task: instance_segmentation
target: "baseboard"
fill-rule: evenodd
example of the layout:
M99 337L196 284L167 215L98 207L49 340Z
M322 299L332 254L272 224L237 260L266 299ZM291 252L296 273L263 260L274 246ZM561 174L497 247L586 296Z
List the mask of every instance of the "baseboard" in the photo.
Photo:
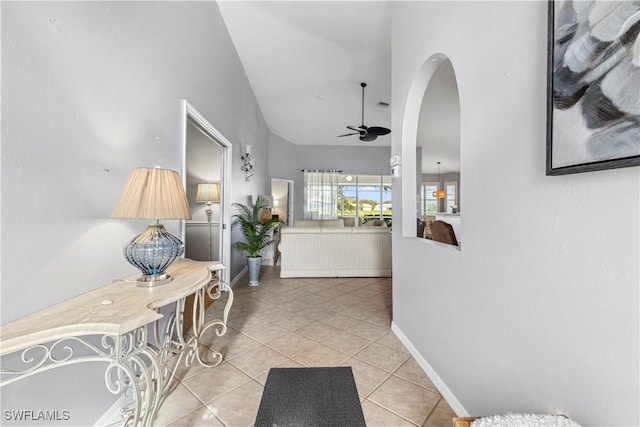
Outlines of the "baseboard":
M457 399L436 372L417 350L395 322L392 322L391 329L407 349L437 389L448 404L458 417L469 417L469 414L463 406Z
M230 287L232 287L233 288L238 281L242 278L244 274L246 274L248 270L247 266L246 266L231 280Z
M118 398L112 405L93 425L93 427L100 427L122 425L124 418L122 415L122 410L129 401L130 403L131 397L127 397L125 393L122 393Z

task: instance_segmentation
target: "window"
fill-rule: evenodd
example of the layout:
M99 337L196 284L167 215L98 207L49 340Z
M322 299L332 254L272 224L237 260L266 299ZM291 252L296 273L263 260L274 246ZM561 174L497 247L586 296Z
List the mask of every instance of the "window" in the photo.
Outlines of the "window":
M389 227L392 223L392 217L391 176L369 175L340 175L338 182L338 187L337 216L345 218L353 218L358 220L353 222L358 225L361 225L372 219L381 219L385 221Z
M337 205L336 207L338 187L338 173L335 171L304 171L304 188L305 192L304 205L304 218L313 220L326 219L332 219L336 218Z
M438 211L437 207L438 203L437 199L432 195L438 188L438 182L423 182L421 186L420 199L420 216L423 217L426 215L434 215Z
M443 185L446 192L446 198L441 202L432 195L438 188L438 182L422 182L420 194L420 216L423 217L426 215L434 215L438 212L444 212L453 213L454 211L458 212L458 182L447 182ZM437 206L440 202L440 207Z
M445 211L449 213L453 213L458 211L457 193L457 189L458 183L456 182L445 182L446 198L446 202Z

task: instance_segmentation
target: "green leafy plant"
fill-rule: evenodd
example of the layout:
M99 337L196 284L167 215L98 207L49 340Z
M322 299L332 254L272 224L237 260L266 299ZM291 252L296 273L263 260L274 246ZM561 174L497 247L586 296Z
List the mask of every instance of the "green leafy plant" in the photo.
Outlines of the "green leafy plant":
M244 251L248 257L259 257L262 249L274 242L271 231L278 225L279 220L273 217L262 225L260 221L260 212L269 206L268 200L262 196L258 196L255 204L252 208L239 203L234 203L234 207L238 208L239 212L233 216L238 224L247 242L242 241L236 242L235 246L237 250Z

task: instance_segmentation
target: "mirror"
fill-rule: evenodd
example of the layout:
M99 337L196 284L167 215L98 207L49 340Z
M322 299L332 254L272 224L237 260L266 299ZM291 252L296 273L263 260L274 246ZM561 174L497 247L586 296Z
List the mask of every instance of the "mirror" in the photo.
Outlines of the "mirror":
M220 199L221 165L222 148L214 139L195 124L192 120L187 120L186 168L186 191L192 215L192 219L185 222L185 257L195 260L208 261L221 259L220 237L221 221ZM206 213L209 209L210 218ZM218 184L209 186L206 184Z
M273 198L272 214L278 217L278 219L288 226L293 226L293 181L284 179L272 178L271 181L271 195Z
M185 245L185 256L194 260L219 261L226 267L221 273L222 280L228 283L230 279L231 237L227 226L230 222L230 207L231 181L230 177L231 153L231 143L187 101L183 99L183 138L184 162L182 175L192 213L192 219L183 222L182 239ZM215 202L215 196L209 204L204 200L198 201L198 184L219 184L219 202ZM211 225L208 218L207 210L211 210Z

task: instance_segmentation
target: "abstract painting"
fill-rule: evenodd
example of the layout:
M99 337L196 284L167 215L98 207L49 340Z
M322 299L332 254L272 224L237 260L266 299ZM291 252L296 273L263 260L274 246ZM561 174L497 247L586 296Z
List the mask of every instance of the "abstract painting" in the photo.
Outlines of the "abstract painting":
M640 1L560 0L550 0L549 5L547 132L547 175L557 175L640 165Z

